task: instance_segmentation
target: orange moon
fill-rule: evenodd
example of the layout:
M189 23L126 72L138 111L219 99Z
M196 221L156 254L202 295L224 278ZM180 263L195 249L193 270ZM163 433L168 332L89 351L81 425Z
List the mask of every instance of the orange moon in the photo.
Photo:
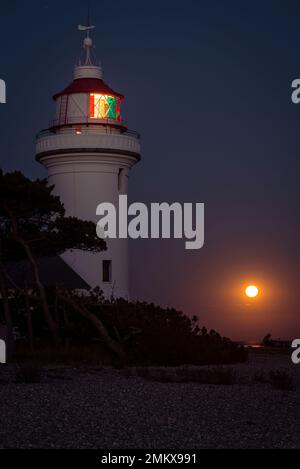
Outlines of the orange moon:
M246 296L250 298L254 298L258 296L259 292L259 289L254 285L249 285L245 290L245 292Z

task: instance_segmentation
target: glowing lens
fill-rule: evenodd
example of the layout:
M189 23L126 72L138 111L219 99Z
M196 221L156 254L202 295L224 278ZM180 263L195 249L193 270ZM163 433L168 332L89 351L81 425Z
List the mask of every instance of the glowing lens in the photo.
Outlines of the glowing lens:
M120 115L120 100L113 96L98 94L90 94L90 117L97 119L105 119L120 120L121 116Z

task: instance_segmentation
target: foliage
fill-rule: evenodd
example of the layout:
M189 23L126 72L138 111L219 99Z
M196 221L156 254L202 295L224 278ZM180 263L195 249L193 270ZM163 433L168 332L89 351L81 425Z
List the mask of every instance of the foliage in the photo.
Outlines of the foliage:
M209 364L223 364L246 360L247 355L244 349L236 345L227 338L223 338L213 330L209 333L200 329L198 325L198 318L195 316L191 319L183 313L172 308L165 309L153 304L141 303L129 303L123 300L117 300L104 309L104 322L113 335L119 336L125 345L132 362L138 364L167 366L190 364L200 365Z
M78 249L96 252L106 249L105 242L97 237L95 226L94 222L83 221L73 217L66 217L64 208L59 198L53 194L54 187L48 185L46 180L40 180L32 181L19 172L3 174L0 170L0 223L1 245L1 258L3 262L27 257L21 240L30 245L31 252L36 256L58 255L69 249Z
M13 339L13 323L10 312L7 287L7 275L4 264L12 260L26 258L31 266L38 292L38 297L42 307L42 312L56 346L60 344L59 326L49 310L45 287L40 276L37 260L37 256L58 255L70 249L79 249L94 252L99 252L107 248L105 242L97 237L95 223L65 217L65 211L60 199L52 194L54 187L49 187L46 180L31 181L19 172L5 174L0 170L0 289L3 305L5 320L8 330L9 344ZM24 295L28 298L28 292L24 292Z
M191 319L181 312L174 309L165 309L153 304L128 302L122 299L108 301L104 300L100 292L96 290L87 296L68 292L78 307L84 307L102 322L110 337L124 349L127 363L131 364L149 366L175 366L188 364L201 365L211 364L215 365L242 362L247 359L247 353L245 349L222 337L214 331L208 332L204 327L200 330L196 316ZM72 349L98 345L100 355L104 353L105 344L90 321L74 310L71 304L65 303L57 298L55 290L48 291L48 299L51 311L55 311L63 341ZM39 310L39 304L35 304L32 314L35 336L39 338L40 343L46 344L49 348L47 326ZM26 323L22 307L22 298L18 297L15 304L18 315L14 317L18 322L22 338L27 336Z
M268 379L265 373L261 370L256 370L253 376L253 378L254 382L261 383L263 384L268 383Z
M150 304L138 302L132 303L121 299L106 301L99 290L79 295L72 291L50 290L43 284L36 259L40 256L58 255L69 249L78 249L93 252L100 252L106 248L105 242L97 237L95 223L67 217L60 199L53 194L53 187L49 187L46 180L31 181L19 172L5 174L0 171L0 285L3 307L3 320L7 325L12 338L14 327L19 327L20 335L27 340L31 350L39 343L49 346L49 340L51 336L56 346L83 345L91 344L95 338L116 357L116 364L132 363L144 365L223 364L245 361L248 355L245 350L212 330L209 333L205 327L200 330L197 317L189 318L181 312L171 308L166 309ZM7 289L5 261L27 258L32 268L36 287L30 292L15 285L14 298Z
M263 338L262 343L262 345L266 347L270 345L271 341L271 334L269 333Z
M152 381L171 383L193 383L215 385L234 385L237 381L235 372L230 368L226 368L221 366L221 367L206 368L192 367L168 368L138 367L133 371L136 375Z
M294 389L294 385L293 381L291 377L287 372L278 370L276 371L270 371L269 375L269 379L272 386L277 389L282 390L292 390Z
M257 370L254 374L253 378L255 383L256 382L263 384L270 384L275 388L281 390L294 390L294 384L292 379L290 375L286 371L278 370L272 370L267 373L261 370Z
M41 372L39 368L34 365L27 364L25 365L21 365L16 368L16 377L15 379L16 383L25 383L29 384L33 383L37 383L41 382Z

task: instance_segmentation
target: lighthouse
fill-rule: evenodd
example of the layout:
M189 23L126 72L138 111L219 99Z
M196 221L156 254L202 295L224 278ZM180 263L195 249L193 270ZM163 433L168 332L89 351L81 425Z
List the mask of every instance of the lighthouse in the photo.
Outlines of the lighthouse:
M121 115L121 106L124 96L110 87L103 79L103 69L93 58L93 41L90 34L94 26L79 26L79 30L87 32L84 41L84 61L78 63L74 70L73 82L62 91L53 96L56 106L55 117L47 129L38 134L36 145L36 159L47 169L49 184L54 186L54 193L59 196L65 208L67 216L72 216L84 220L97 222L96 211L98 204L105 202L111 203L118 208L119 196L128 194L128 181L130 170L140 159L140 139L137 133L129 130ZM62 255L63 259L91 288L100 287L106 297L129 298L128 275L128 239L106 239L107 250L97 254L76 250L68 251Z

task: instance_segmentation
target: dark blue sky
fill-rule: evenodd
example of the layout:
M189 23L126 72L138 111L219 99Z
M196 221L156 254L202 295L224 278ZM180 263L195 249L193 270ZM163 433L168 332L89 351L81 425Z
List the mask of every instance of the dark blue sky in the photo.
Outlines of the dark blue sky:
M106 81L115 89L126 95L122 113L130 127L142 133L143 161L131 172L130 199L149 202L161 201L202 202L206 203L206 246L200 251L185 251L183 241L131 241L131 288L134 296L159 303L171 305L199 315L201 322L235 338L259 337L269 331L278 336L295 336L300 329L299 207L300 106L293 105L290 100L292 79L300 77L300 4L297 0L189 1L182 2L92 1L92 18L97 27L95 35L97 55L103 63ZM53 118L54 108L51 96L65 87L72 80L72 69L80 53L82 37L76 30L77 24L85 21L87 8L85 1L1 1L0 78L7 80L8 104L0 107L0 165L6 170L20 169L32 177L46 175L34 159L34 136ZM240 292L242 283L258 282L264 293L257 305L247 306Z

